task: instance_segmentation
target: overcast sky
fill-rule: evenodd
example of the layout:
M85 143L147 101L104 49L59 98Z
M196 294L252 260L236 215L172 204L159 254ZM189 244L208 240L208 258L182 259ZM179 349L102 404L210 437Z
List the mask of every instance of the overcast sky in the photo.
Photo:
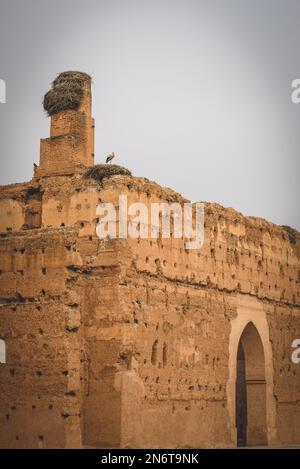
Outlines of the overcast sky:
M300 76L300 0L71 0L0 0L0 78L7 82L7 104L0 104L0 184L25 181L32 178L33 162L39 162L39 138L49 136L49 121L41 106L43 97L57 73L67 70L78 70L90 73L93 78L93 113L96 120L96 162L103 162L106 155L113 150L117 157L116 162L127 167L137 176L143 176L174 189L193 201L205 200L233 207L247 215L261 216L279 224L286 224L300 229L299 190L300 105L291 102L291 82Z

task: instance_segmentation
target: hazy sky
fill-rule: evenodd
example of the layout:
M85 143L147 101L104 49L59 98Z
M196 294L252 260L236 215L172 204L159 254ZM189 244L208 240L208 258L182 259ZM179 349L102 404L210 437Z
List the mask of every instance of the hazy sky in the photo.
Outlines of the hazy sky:
M41 105L43 97L57 73L67 70L78 70L90 73L93 78L93 113L96 120L96 162L103 162L107 153L116 152L116 162L129 168L134 175L146 177L178 191L191 200L207 200L233 207L247 215L261 216L279 224L286 224L300 229L299 191L300 105L291 103L291 81L300 77L300 0L71 0L0 0L0 77L7 82L7 104L0 104L0 184L29 180L32 176L33 162L39 162L39 139L49 135L49 120L45 115Z

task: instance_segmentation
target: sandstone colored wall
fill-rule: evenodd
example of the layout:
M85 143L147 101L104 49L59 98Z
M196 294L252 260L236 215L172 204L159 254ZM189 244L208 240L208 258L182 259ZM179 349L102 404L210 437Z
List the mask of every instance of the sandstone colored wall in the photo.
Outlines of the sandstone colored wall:
M38 228L41 226L41 214L42 210L41 206L42 192L39 184L33 183L23 183L10 185L1 187L0 196L0 211L1 215L0 220L0 232L6 232L17 231L21 229Z
M213 204L205 204L205 242L201 251L185 251L183 239L100 240L95 236L96 208L99 202L118 202L118 194L128 194L128 202L185 201L180 195L145 179L118 176L104 180L101 185L78 176L37 178L34 183L39 189L34 193L39 215L34 228L29 229L25 219L27 199L18 195L19 210L9 210L16 187L3 189L6 214L0 239L1 301L0 331L7 344L7 365L0 365L1 413L1 446L24 447L120 446L125 447L214 447L235 445L234 410L235 352L242 328L252 320L261 335L268 366L267 375L268 435L270 444L299 444L300 366L290 361L292 339L300 336L299 287L299 237L297 233L256 218L244 217L236 211Z
M205 218L205 243L200 252L185 251L182 240L128 240L129 253L121 270L120 287L121 309L124 325L123 342L128 370L124 378L120 379L120 371L116 369L115 386L121 383L124 397L121 419L122 425L121 446L218 446L235 444L227 407L230 399L227 391L230 331L232 320L238 316L240 297L249 298L246 308L249 312L248 319L256 323L257 315L266 317L264 328L268 334L268 344L270 348L272 374L267 376L268 396L268 435L270 444L299 443L299 404L300 382L299 367L291 362L291 342L300 334L299 301L299 239L297 234L259 219L243 217L235 211L206 203ZM128 193L129 200L149 202L177 199L175 193L163 192L156 186L137 179L128 192L118 179L107 184L102 193L102 200L109 194L110 201L117 199L110 191ZM250 302L256 300L255 307ZM126 328L127 320L131 325Z
M1 336L6 342L7 363L0 366L0 394L1 447L60 447L80 445L80 441L73 434L79 424L80 406L80 337L80 319L77 302L72 291L68 286L68 273L66 267L69 263L75 263L77 258L73 251L74 237L72 230L66 233L49 230L31 230L2 236L0 245L1 285L0 295L1 301L0 328Z

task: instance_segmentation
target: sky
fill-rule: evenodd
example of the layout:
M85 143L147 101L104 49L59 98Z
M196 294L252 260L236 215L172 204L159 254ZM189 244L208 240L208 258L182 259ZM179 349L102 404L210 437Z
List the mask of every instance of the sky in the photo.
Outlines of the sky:
M278 224L288 225L300 230L299 190L300 105L291 101L291 82L300 76L300 0L157 0L0 0L0 78L6 82L6 104L0 103L0 185L30 180L33 174L33 163L39 161L39 139L49 136L49 121L42 107L43 96L58 73L68 70L79 70L91 74L93 79L93 113L96 123L96 138L95 153L96 163L104 162L106 155L114 150L117 163L127 167L136 176L146 177L179 192L192 201L208 201L234 208L246 215L260 216Z

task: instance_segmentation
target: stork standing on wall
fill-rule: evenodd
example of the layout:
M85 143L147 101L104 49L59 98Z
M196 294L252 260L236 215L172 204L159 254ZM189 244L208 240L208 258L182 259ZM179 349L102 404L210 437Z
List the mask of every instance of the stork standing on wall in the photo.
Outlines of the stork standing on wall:
M115 155L113 151L112 153L108 155L106 159L106 163L112 162L111 161L114 157L115 159Z

